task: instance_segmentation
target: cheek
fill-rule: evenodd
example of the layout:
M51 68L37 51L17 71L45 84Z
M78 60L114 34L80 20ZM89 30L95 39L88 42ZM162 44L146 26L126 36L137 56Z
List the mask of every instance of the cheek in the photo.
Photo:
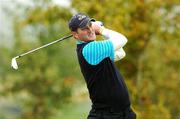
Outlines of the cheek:
M84 35L82 34L78 34L76 38L79 39L84 39Z
M87 36L87 33L85 32L81 32L81 34L80 32L78 36L81 38L83 38Z
M85 31L81 32L80 31L80 35L87 35L87 32Z

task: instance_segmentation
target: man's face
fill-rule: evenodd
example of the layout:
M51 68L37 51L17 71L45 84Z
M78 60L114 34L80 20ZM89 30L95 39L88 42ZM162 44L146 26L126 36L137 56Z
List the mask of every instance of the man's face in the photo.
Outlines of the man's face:
M73 32L73 34L75 38L80 40L83 41L87 42L88 41L92 41L96 39L96 36L95 31L92 27L91 22L90 24L83 28L78 28L76 32Z

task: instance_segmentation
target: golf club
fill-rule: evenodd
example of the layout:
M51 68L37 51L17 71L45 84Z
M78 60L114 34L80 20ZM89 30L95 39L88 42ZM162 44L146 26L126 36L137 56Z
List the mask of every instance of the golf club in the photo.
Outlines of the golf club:
M68 36L63 37L59 39L49 43L42 46L34 49L22 54L17 56L13 58L12 57L11 63L11 67L16 70L18 69L18 65L16 60L19 58L31 53L32 53L43 48L47 47L51 45L59 42L68 38L72 37L72 35L68 35Z

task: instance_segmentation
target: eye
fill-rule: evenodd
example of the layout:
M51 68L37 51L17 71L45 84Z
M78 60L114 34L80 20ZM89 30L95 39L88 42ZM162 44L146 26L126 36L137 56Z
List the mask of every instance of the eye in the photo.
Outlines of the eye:
M81 28L81 30L85 30L89 29L89 26L85 26L87 27Z
M92 27L92 22L89 22L88 26L91 27Z
M92 22L90 22L87 24L88 25L83 28L80 29L82 30L89 30L92 26Z

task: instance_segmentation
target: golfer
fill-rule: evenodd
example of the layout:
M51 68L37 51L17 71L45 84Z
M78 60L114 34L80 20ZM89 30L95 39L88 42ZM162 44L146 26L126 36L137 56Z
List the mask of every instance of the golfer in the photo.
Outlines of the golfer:
M69 22L69 28L73 36L77 41L77 53L78 59L82 73L86 82L92 104L92 108L88 115L88 119L136 119L136 114L132 110L127 88L123 78L116 66L114 62L122 59L125 55L123 48L127 42L127 40L125 36L115 31L108 29L103 26L101 22L97 21L82 13L78 13L71 18ZM96 35L102 35L105 40L96 41Z

